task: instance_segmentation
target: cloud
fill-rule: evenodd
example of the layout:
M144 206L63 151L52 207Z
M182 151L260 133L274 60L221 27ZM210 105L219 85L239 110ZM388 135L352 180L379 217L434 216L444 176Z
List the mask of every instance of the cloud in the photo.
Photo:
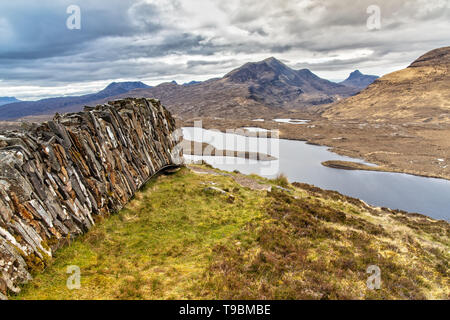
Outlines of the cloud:
M378 1L381 11L381 30L371 32L366 26L368 5L378 4L373 0L120 0L75 1L81 8L82 30L70 30L66 28L67 8L74 0L42 0L38 2L16 0L0 4L0 97L14 95L23 99L64 94L93 92L110 81L127 80L142 80L154 85L160 82L174 80L181 82L220 76L249 61L257 61L273 55L295 68L307 67L321 76L333 79L343 79L355 68L367 73L381 75L406 66L426 51L448 45L448 32L450 25L450 3L446 0L400 0Z

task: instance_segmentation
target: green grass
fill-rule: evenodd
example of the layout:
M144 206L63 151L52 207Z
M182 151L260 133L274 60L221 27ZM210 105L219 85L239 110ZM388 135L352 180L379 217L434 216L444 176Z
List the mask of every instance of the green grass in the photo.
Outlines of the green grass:
M162 176L147 185L125 209L96 226L86 235L80 238L69 246L58 251L53 262L44 273L36 275L34 281L24 288L18 299L156 299L186 299L198 297L197 286L205 267L210 261L213 248L220 243L226 243L248 223L262 218L262 199L251 197L251 191L241 189L223 177L211 178L222 188L230 188L236 190L240 199L230 204L225 197L205 193L204 177L195 175L184 169L179 173L170 177ZM65 269L69 265L78 265L82 272L82 290L69 291L66 287L67 274Z
M395 215L368 208L356 200L303 185L289 186L292 191L254 191L241 187L229 177L194 174L186 168L175 174L157 178L140 191L125 209L97 224L90 232L59 251L43 273L35 274L35 279L23 288L21 294L10 299L286 299L395 299L448 298L449 227L447 223L409 218L400 213ZM382 289L378 291L367 290L365 269L372 263L382 268ZM66 267L75 264L81 268L81 289L71 291L66 288ZM227 195L213 194L203 191L210 184L234 194L232 201ZM282 178L275 181L265 181L270 184L288 184Z
M289 186L289 182L287 176L285 174L281 173L274 179L274 183L281 187L286 188Z

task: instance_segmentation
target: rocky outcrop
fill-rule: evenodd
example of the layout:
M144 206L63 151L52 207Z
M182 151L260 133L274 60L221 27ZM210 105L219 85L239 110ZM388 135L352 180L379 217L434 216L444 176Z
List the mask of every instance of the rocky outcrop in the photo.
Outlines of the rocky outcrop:
M25 131L5 132L0 135L0 296L20 291L19 285L31 279L30 272L44 268L54 251L75 237L88 231L96 222L99 217L120 210L136 192L156 173L162 169L182 163L182 153L172 116L157 100L145 99L123 99L93 108L86 107L84 112L69 114L62 116L56 115L53 120Z

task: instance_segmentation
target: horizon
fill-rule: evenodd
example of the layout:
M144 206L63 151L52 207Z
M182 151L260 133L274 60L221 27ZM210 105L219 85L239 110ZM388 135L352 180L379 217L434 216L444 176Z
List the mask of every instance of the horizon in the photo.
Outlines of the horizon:
M163 84L175 82L178 85L185 85L191 82L202 82L210 80L217 78L221 78L225 76L228 72L221 76L220 76L199 81L200 80L191 80L180 83L179 81L175 80L171 80L160 82L153 84L148 83L144 80L122 80L124 81L112 80L110 81L106 80L107 83L99 87L93 91L84 91L80 94L71 94L61 95L55 94L50 96L44 97L40 97L37 99L21 99L16 96L0 96L0 99L9 98L15 98L19 100L18 102L32 102L54 98L73 97L84 95L94 94L106 89L111 85L116 84L138 82L151 87L155 87ZM323 79L327 80L331 82L338 83L345 81L353 72L359 71L362 75L377 76L379 75L370 75L365 73L358 69L355 69L349 73L347 77L342 79ZM249 63L255 63L264 61L270 58L267 58L260 61L253 61ZM309 70L318 76L318 74L312 70L305 68L305 69ZM275 57L269 57L274 58L279 61L283 62ZM230 72L237 69L235 69L228 71ZM302 70L300 69L293 69L296 70ZM243 66L242 64L239 68Z
M249 61L259 61L273 55L293 69L308 68L320 77L335 82L346 79L351 72L357 69L365 74L381 76L405 68L421 55L431 50L448 45L448 31L450 24L450 3L438 0L427 1L419 0L407 1L397 0L377 4L370 0L356 2L332 0L262 1L246 0L244 5L238 0L225 3L219 1L137 0L88 1L80 0L74 6L71 0L52 1L46 0L36 3L25 0L18 0L13 3L1 3L0 19L0 75L0 96L11 96L21 100L38 100L52 97L82 95L99 91L111 82L140 81L152 86L171 81L181 83L206 80L219 77Z

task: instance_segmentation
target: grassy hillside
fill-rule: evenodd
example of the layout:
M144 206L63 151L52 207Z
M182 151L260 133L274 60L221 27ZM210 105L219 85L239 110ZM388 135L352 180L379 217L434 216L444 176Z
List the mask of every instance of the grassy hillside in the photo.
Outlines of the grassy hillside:
M344 197L337 193L323 191L307 185L290 186L284 178L270 181L255 176L245 177L238 174L225 174L202 166L193 171L186 168L171 176L161 176L147 185L125 209L99 223L89 233L58 252L55 258L43 273L36 274L33 282L24 287L21 294L10 299L289 299L396 299L449 298L449 224L418 216L408 216L403 213L371 208L358 200ZM78 265L82 271L81 290L69 291L66 287L67 265ZM381 290L371 291L365 286L369 275L365 271L370 264L381 267ZM284 186L264 192L265 186Z
M361 93L337 103L324 112L324 116L332 120L345 119L352 119L381 122L381 120L391 122L396 121L426 123L441 123L448 124L450 120L450 47L444 47L429 52L416 60L407 68L384 76L376 81Z

